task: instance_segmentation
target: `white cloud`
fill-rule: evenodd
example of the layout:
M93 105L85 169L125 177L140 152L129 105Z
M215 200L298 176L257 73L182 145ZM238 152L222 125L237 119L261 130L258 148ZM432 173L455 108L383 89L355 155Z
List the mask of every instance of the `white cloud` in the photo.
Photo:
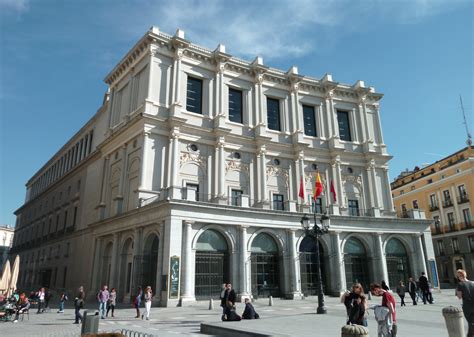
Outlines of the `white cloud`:
M212 49L219 43L224 43L231 54L248 58L253 58L257 55L272 59L303 56L331 46L341 37L352 32L373 29L375 25L415 23L444 11L456 8L458 4L466 4L470 0L362 0L358 1L340 0L262 0L258 1L244 0L239 1L199 0L182 0L154 2L140 1L134 3L135 10L129 8L123 13L113 13L114 20L124 32L131 33L135 36L143 34L143 23L147 26L156 25L163 31L173 34L178 27L186 31L186 38L194 42ZM118 19L117 14L124 19Z
M0 10L5 11L10 11L14 12L18 14L21 14L29 10L29 0L0 0Z

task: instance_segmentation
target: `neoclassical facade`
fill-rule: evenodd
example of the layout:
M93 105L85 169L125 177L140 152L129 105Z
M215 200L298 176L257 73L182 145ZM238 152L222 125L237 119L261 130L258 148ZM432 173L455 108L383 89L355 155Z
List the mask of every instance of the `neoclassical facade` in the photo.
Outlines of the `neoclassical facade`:
M321 239L322 266L325 292L337 295L357 281L367 286L371 281L387 280L391 286L423 271L436 278L430 224L420 211L415 219L397 218L391 196L387 164L391 157L387 154L380 123L380 94L360 80L353 85L338 83L328 74L319 80L299 74L296 66L284 71L267 67L260 56L250 63L227 54L222 44L212 51L189 42L180 29L172 37L153 26L104 79L109 88L97 113L28 181L26 203L16 211L17 221L13 252L21 257L19 285L26 288L40 285L71 291L83 284L92 294L103 284L118 288L120 301L129 301L135 287L152 285L162 306L192 303L197 300L218 296L222 282L232 282L240 297L278 296L296 299L316 293L315 242L304 236L300 222L303 213L328 213L331 218L330 232ZM319 172L326 192L313 205L311 198L315 172ZM298 197L301 180L305 194L305 201ZM336 192L336 199L329 193L331 184Z

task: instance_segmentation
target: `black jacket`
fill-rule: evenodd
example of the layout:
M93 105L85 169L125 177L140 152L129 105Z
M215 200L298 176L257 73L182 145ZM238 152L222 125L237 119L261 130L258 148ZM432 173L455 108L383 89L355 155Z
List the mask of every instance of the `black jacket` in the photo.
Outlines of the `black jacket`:
M429 290L429 286L427 277L422 275L419 279L419 288L424 291L425 291Z
M235 289L231 289L229 293L229 291L226 291L225 297L225 301L228 301L233 303L231 304L235 304L236 298L236 294L234 290Z
M242 318L245 319L258 319L259 317L259 316L256 312L252 304L250 303L246 303L244 311L242 315Z

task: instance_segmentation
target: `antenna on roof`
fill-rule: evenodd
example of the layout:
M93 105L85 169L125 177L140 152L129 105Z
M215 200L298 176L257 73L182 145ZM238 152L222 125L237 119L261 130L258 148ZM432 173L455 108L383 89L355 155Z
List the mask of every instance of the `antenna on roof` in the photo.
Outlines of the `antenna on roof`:
M460 100L461 108L463 115L463 123L465 126L467 136L467 140L466 142L469 148L470 147L472 146L472 137L469 131L469 130L468 126L464 109L463 104L462 98L460 94Z

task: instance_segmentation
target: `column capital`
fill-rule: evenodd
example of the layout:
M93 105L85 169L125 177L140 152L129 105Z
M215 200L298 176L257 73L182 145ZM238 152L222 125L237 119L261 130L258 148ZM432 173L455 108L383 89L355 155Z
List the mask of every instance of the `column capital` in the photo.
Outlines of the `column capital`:
M187 227L194 225L196 222L193 220L184 220L182 221L184 225L189 226Z
M238 226L242 232L243 231L245 230L245 231L251 226L247 225L238 225Z

